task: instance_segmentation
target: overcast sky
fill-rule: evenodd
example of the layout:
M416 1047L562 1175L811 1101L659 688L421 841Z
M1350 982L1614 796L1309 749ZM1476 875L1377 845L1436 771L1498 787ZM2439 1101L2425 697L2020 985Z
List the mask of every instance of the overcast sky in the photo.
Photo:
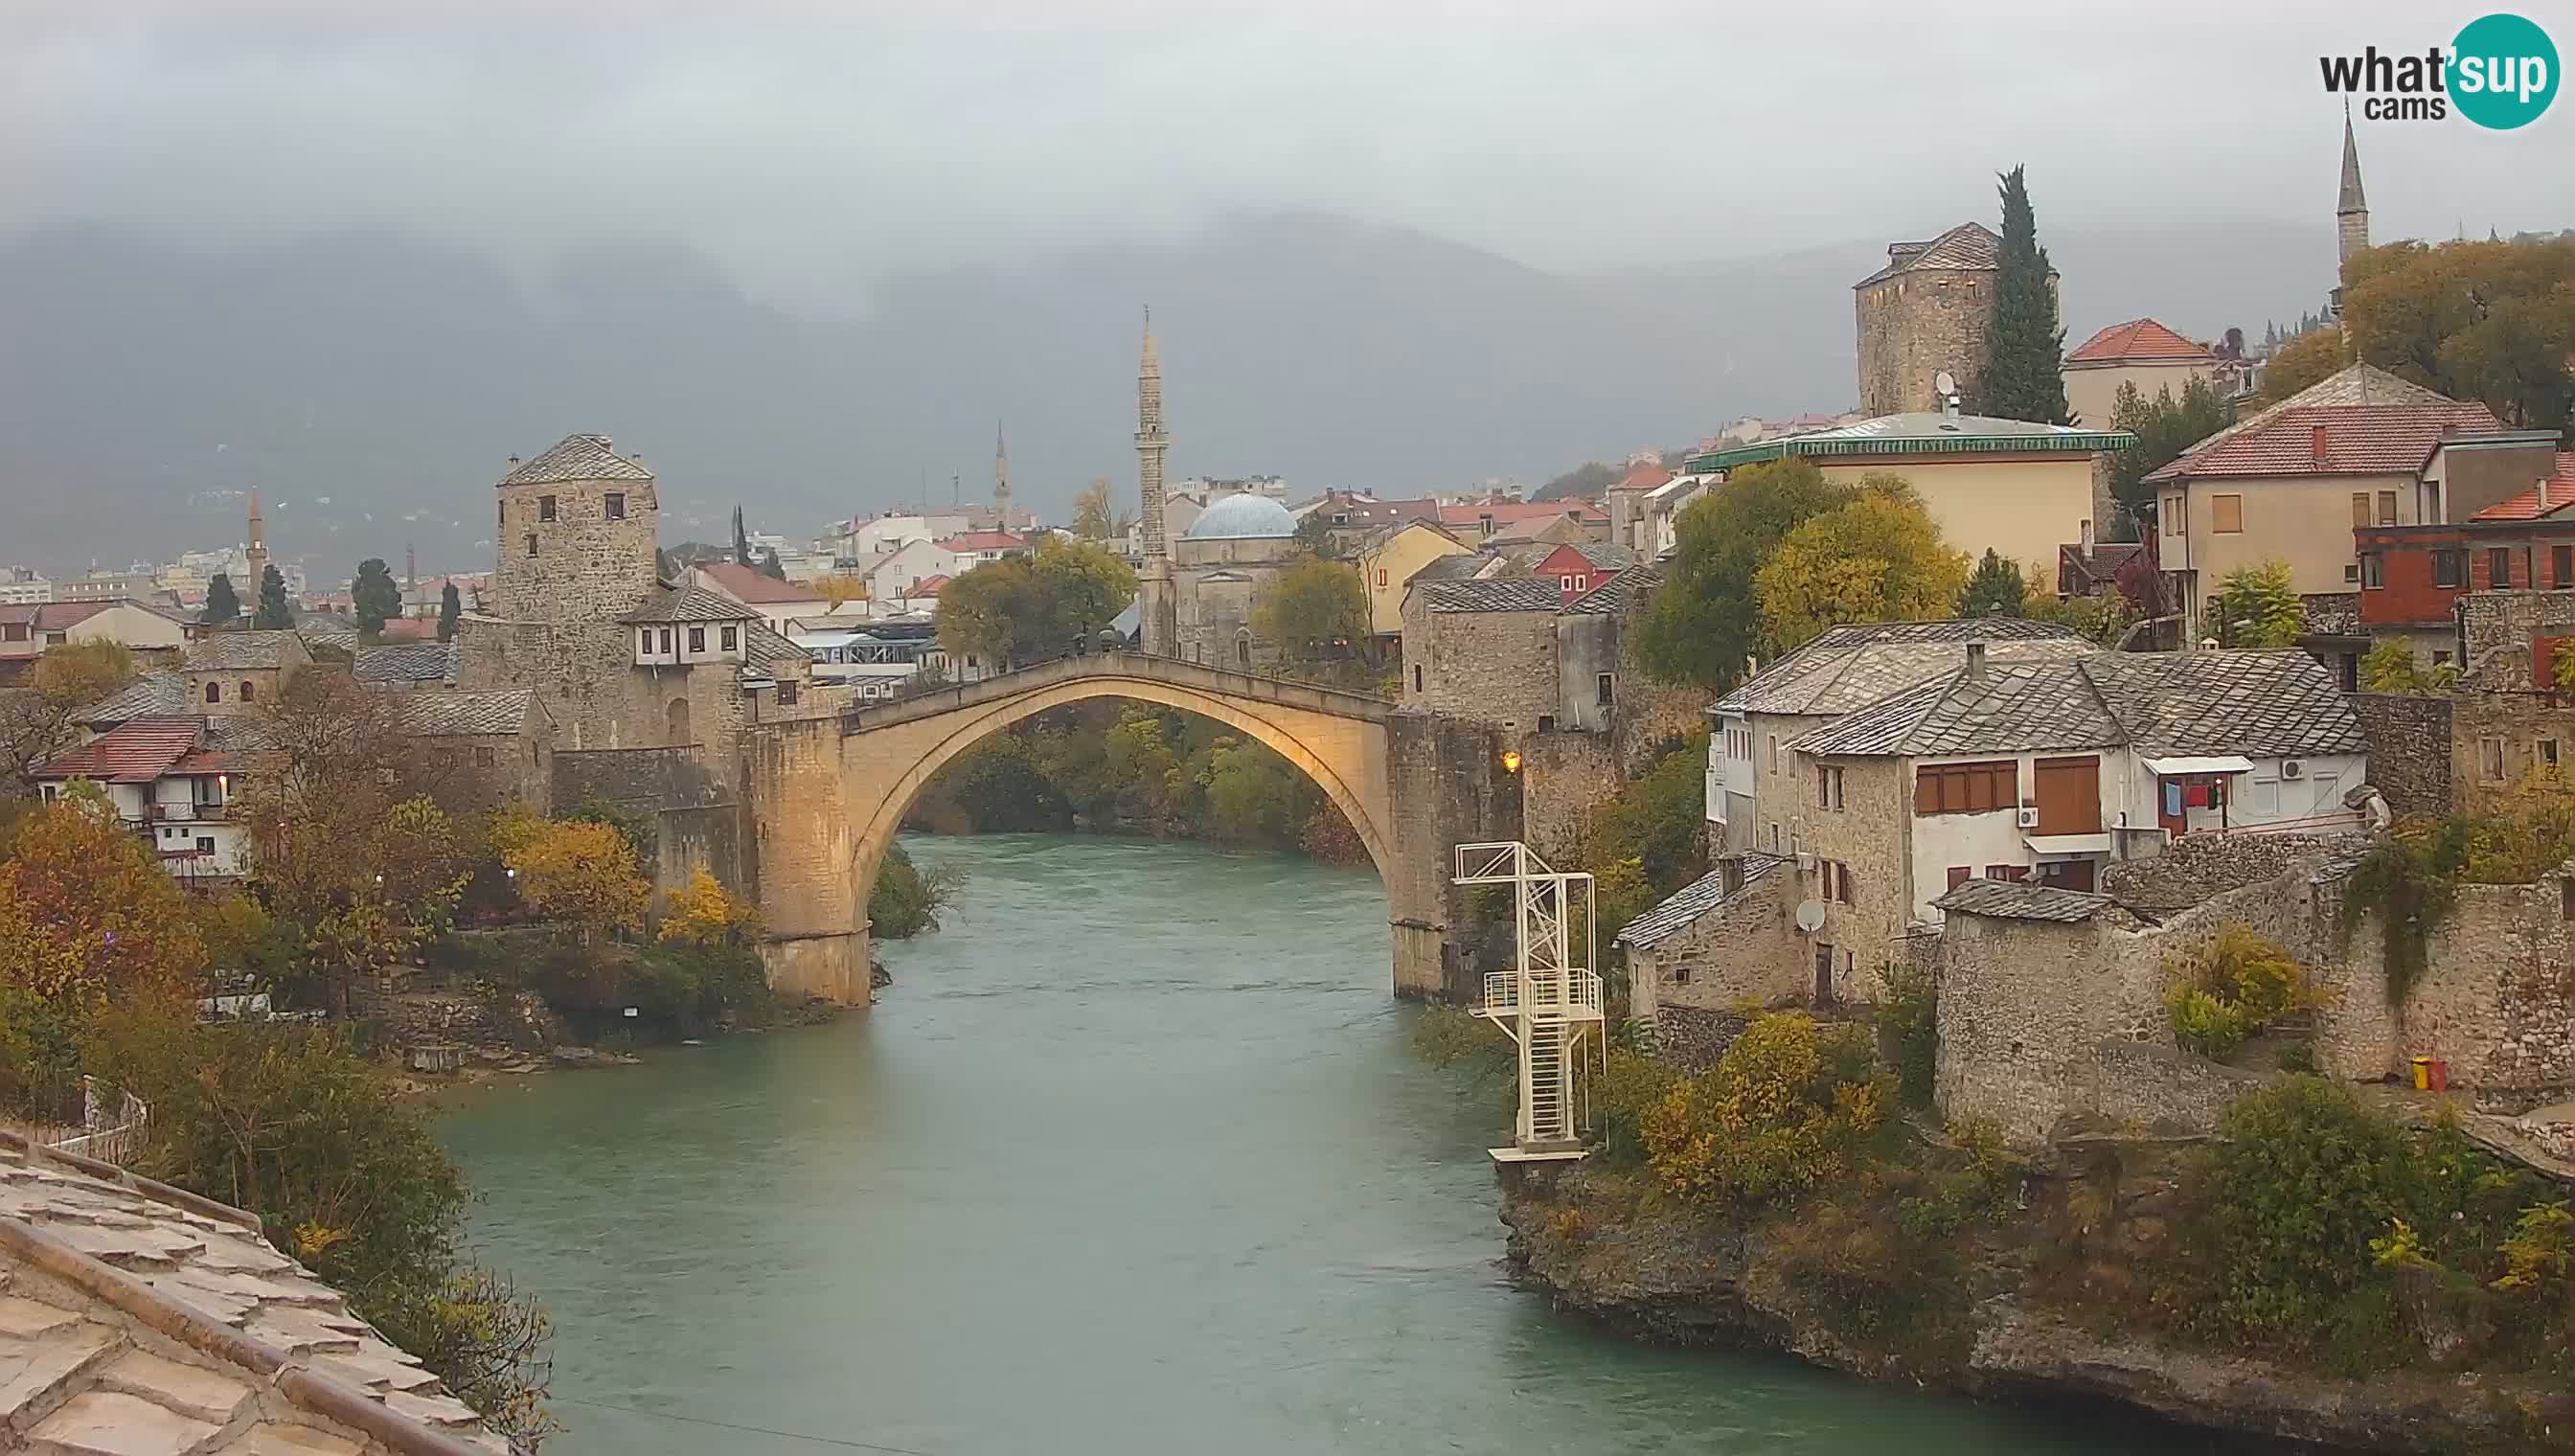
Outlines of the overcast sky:
M1005 263L1066 246L1174 235L1239 209L1313 208L1432 231L1542 267L1578 270L1754 254L1922 231L1992 211L1992 170L2026 160L2044 229L2148 221L2307 220L2330 208L2339 115L2318 84L2318 50L2422 50L2487 7L2438 4L2077 4L1729 5L1126 4L819 6L565 3L380 6L362 23L320 5L36 3L0 17L0 234L99 220L217 245L371 227L468 245L526 268L586 241L679 240L707 251L756 295L790 304L859 309L887 273L967 259ZM2575 102L2520 133L2485 133L2462 121L2361 127L2378 237L2575 225Z

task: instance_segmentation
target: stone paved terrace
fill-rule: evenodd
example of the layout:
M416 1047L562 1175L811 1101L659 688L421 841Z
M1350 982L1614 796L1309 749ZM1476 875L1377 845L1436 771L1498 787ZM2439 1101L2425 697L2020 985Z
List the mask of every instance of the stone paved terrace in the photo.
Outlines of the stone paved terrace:
M94 1163L30 1150L22 1139L0 1130L0 1452L68 1456L469 1456L509 1449L415 1361L350 1312L341 1294L265 1242L252 1215Z

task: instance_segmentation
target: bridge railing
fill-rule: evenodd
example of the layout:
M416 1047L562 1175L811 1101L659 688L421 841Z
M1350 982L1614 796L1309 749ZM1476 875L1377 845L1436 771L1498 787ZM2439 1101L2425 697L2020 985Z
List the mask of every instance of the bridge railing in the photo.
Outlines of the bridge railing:
M1133 676L1269 702L1290 702L1286 694L1312 695L1319 701L1304 706L1354 717L1377 718L1394 707L1387 699L1338 687L1212 666L1174 657L1130 652L1059 657L954 686L875 705L852 706L841 713L844 731L856 731L1002 700L1057 683L1095 676Z

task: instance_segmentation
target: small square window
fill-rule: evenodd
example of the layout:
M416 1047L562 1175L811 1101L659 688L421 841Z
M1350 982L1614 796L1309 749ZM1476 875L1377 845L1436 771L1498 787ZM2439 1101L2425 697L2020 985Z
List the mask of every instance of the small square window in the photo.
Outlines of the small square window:
M608 520L622 520L626 518L626 495L620 492L610 492L605 495L605 515Z
M487 745L478 745L473 749L475 765L479 767L494 767L497 761L497 749Z
M801 685L793 680L784 680L778 683L777 692L778 701L781 706L797 706L800 700Z
M692 627L688 629L688 637L689 651L693 653L703 653L706 649L706 637L704 627Z
M2357 584L2361 578L2361 570L2360 565L2356 562L2344 567L2344 579L2347 584Z
M2210 497L2211 528L2212 534L2242 534L2242 496L2238 494L2221 494Z
M195 841L196 852L203 854L212 854L215 850L215 840L210 836L198 836Z
M1672 967L1670 980L1675 984L1688 984L1691 976L1691 968L1686 964L1677 964ZM2575 914L2570 914L2568 918L2575 918Z
M557 498L551 494L539 497L539 518L541 522L554 522L557 518Z
M2466 554L2462 549L2437 550L2432 553L2433 586L2447 588L2463 588L2467 586Z

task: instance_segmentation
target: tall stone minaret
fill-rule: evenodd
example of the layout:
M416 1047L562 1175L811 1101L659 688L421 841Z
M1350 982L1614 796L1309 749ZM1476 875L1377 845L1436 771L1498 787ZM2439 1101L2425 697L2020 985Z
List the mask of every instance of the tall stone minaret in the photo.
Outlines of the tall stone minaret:
M1139 425L1135 438L1140 460L1141 525L1145 563L1140 579L1140 637L1144 653L1161 656L1177 656L1177 627L1173 577L1165 528L1165 463L1170 441L1165 429L1159 356L1147 309L1139 378Z
M247 605L246 614L255 608L270 557L264 543L264 531L257 490L253 489L249 497L248 536L245 552L249 581L239 595Z
M2337 208L2338 264L2347 264L2350 258L2370 247L2368 213L2349 109L2347 102Z
M1002 423L997 419L996 452L996 481L993 504L999 530L1008 531L1012 529L1012 496L1006 447Z

